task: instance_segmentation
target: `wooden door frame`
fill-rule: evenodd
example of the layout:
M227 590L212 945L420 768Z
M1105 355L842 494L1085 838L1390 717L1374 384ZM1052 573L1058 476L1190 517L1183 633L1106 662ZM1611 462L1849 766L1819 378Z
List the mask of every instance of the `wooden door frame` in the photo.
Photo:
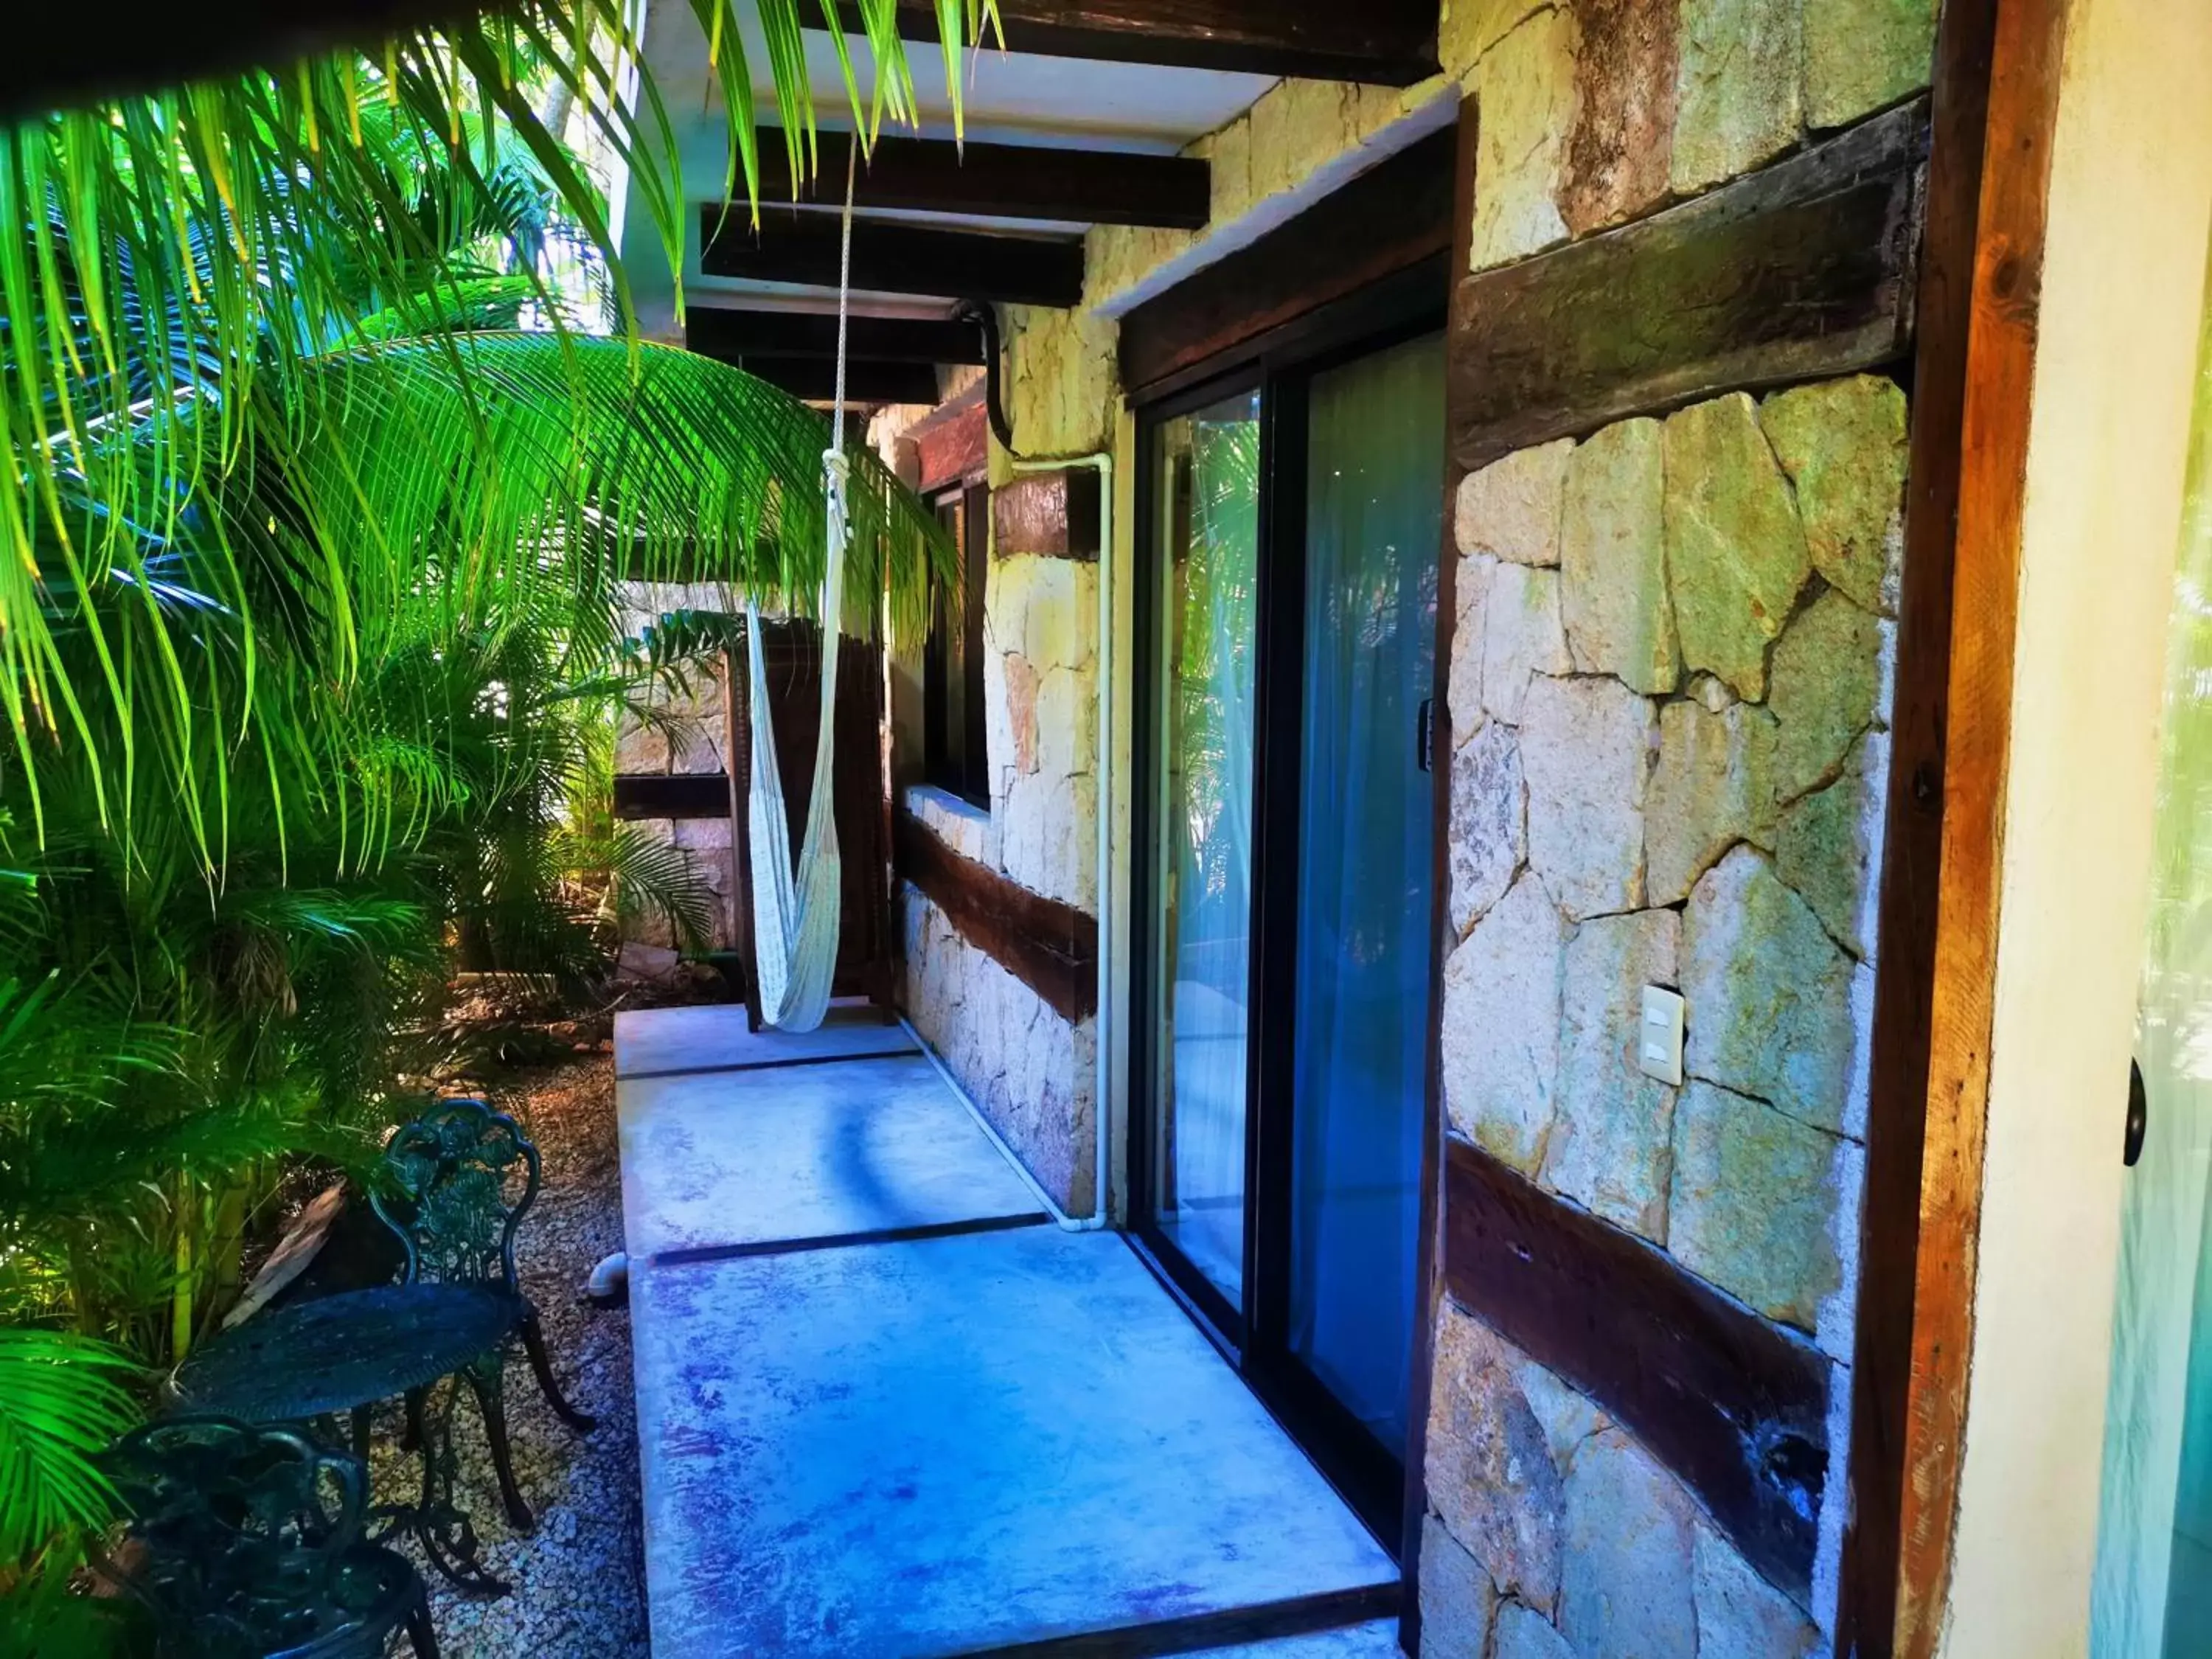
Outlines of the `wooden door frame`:
M2022 519L2052 131L2056 125L2067 0L1949 0L1939 33L1927 226L1923 254L1880 933L1850 1465L1854 1512L1845 1540L1836 1652L1925 1659L1936 1651L1948 1579L1963 1452L1983 1169Z

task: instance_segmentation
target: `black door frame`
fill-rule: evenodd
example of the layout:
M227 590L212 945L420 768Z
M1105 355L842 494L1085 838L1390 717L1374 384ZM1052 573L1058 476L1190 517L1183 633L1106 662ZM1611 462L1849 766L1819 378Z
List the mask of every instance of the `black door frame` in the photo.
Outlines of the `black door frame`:
M1448 280L1443 261L1432 259L1299 318L1178 377L1136 407L1133 761L1129 1064L1129 1236L1141 1255L1389 1550L1401 1553L1406 1467L1289 1350L1295 1035L1309 391L1316 374L1443 328ZM1242 1306L1234 1306L1180 1252L1157 1224L1152 1125L1158 1062L1156 978L1160 668L1164 571L1158 544L1158 437L1165 422L1239 393L1256 392L1261 401L1253 767L1254 858L1246 1077L1246 1167ZM1407 1285L1417 1313L1421 1287Z

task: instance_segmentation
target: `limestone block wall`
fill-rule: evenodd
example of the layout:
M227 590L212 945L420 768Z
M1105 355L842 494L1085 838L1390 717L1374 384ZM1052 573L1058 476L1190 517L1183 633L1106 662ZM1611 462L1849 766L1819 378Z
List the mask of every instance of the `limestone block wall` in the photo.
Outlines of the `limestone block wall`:
M990 803L988 811L926 786L905 790L906 807L946 848L1030 891L1096 914L1096 710L1097 566L1066 558L995 555L988 562L984 678ZM912 1022L1042 1185L1071 1213L1089 1213L1095 1195L1095 1019L1072 1022L967 938L919 888L902 883L905 1007Z
M1686 1485L1601 1408L1448 1299L1435 1336L1419 1584L1425 1654L1476 1659L1740 1659L1817 1652L1832 1620L1847 1478L1849 1385L1907 415L1897 383L1869 374L1757 394L1733 392L1513 453L1463 480L1455 502L1457 588L1445 690L1452 743L1442 1086L1448 1133L1470 1140L1544 1189L1646 1242L1826 1360L1832 1407L1812 1590L1785 1593L1755 1571ZM1912 94L1928 79L1935 0L1453 0L1446 30L1468 56L1480 120L1471 264L1499 265L1692 198ZM1678 989L1688 1006L1684 1085L1657 1082L1637 1066L1638 1003L1646 985Z

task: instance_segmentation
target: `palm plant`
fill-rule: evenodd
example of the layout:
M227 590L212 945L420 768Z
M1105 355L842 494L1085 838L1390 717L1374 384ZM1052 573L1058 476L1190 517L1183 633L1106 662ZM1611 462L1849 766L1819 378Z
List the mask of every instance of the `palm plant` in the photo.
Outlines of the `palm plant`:
M720 580L732 595L805 610L822 578L821 416L735 370L660 348L580 335L540 252L565 231L599 252L622 334L629 316L598 187L562 140L577 128L622 161L671 255L681 252L684 194L670 128L638 66L627 0L525 0L495 17L403 37L366 61L338 57L0 131L0 208L21 230L0 242L0 408L13 463L0 477L0 957L16 977L0 989L0 1583L103 1510L85 1454L121 1420L127 1361L173 1358L206 1322L246 1217L286 1156L360 1157L398 1069L394 1036L437 997L456 942L556 970L575 961L606 897L582 868L618 863L679 912L686 901L648 850L603 821L564 822L564 804L599 775L603 712L656 668L621 638L623 583L659 575ZM910 610L946 551L932 520L864 451L854 453L854 615L887 585ZM692 0L714 44L732 136L725 190L759 188L750 83L733 0ZM793 0L743 0L761 22L794 174L806 170L812 124ZM863 0L878 86L866 99L844 58L853 116L866 130L911 106L892 0ZM971 0L939 0L949 69L988 15Z

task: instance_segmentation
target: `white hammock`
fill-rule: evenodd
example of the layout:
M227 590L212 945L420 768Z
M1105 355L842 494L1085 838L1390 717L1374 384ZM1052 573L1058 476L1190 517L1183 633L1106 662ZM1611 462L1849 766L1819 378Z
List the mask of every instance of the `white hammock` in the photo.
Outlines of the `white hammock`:
M834 735L844 564L848 533L847 504L849 464L844 452L844 391L855 143L848 152L848 180L843 218L832 445L823 456L827 535L823 591L820 606L821 664L819 720L805 833L795 872L788 861L789 830L769 710L760 618L755 604L746 605L750 754L748 810L754 965L764 1023L787 1030L808 1031L819 1027L829 1004L839 942L842 872L834 811Z

